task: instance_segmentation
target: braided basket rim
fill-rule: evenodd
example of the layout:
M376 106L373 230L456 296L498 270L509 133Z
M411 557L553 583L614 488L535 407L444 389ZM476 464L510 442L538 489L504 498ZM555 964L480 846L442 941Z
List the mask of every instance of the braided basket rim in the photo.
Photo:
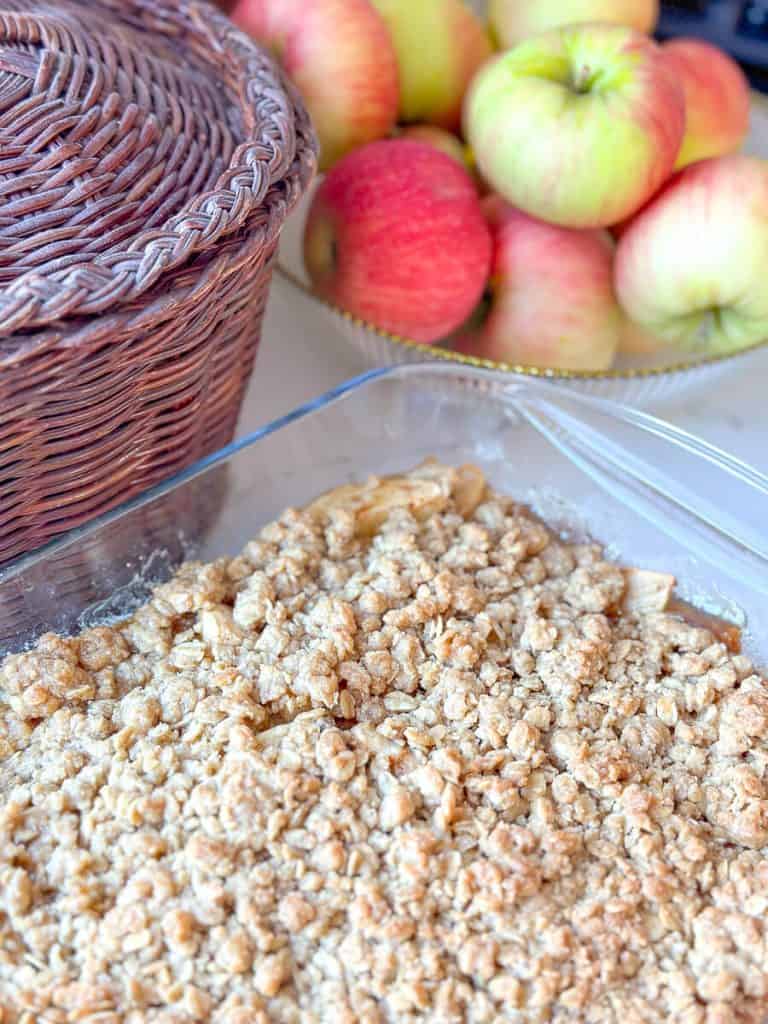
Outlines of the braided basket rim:
M134 333L150 330L171 312L199 300L199 294L205 292L211 279L226 269L233 258L225 246L219 246L220 251L212 250L209 254L214 260L196 273L194 282L180 285L176 279L169 280L169 287L131 309L118 306L97 317L88 317L46 325L39 330L19 338L7 339L0 337L0 375L18 371L22 364L46 351L75 346L88 348L101 343L106 335L118 325L122 331L130 328ZM248 250L255 258L272 247L278 239L285 219L295 207L307 184L302 175L295 170L285 180L285 187L274 186L264 199L266 223L248 229L239 242L234 237L227 240L229 245L235 244L238 251ZM0 396L5 381L0 378Z
M239 97L246 137L240 142L214 188L200 193L159 227L143 230L122 246L69 265L31 270L0 289L0 334L5 336L5 348L25 347L34 342L34 334L27 333L67 320L113 312L149 291L163 275L189 261L191 257L215 248L218 242L242 228L264 201L270 190L283 179L295 176L306 185L317 168L317 144L309 118L298 93L274 60L207 0L163 0L161 15L171 37L204 33L213 50L235 61L239 86ZM140 19L150 2L154 19L158 18L154 0L96 0L103 11L119 10L121 19ZM256 100L267 95L270 101L268 113L257 122L254 115Z

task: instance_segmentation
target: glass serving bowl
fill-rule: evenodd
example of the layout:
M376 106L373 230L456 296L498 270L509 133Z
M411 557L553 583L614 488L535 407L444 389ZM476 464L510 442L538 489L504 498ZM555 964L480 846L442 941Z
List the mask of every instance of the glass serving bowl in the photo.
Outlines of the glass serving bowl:
M303 227L314 190L312 188L288 222L282 235L278 271L295 288L310 296L317 306L318 315L328 319L340 335L348 341L371 367L429 361L447 361L531 377L560 380L582 391L637 404L665 399L712 384L718 376L731 371L745 353L768 345L768 338L736 354L704 356L678 349L648 357L620 357L616 366L610 370L597 372L561 370L543 370L532 366L503 364L462 355L439 345L426 345L390 334L330 304L313 294L303 265L302 250ZM753 92L751 131L744 151L759 156L768 156L768 97Z

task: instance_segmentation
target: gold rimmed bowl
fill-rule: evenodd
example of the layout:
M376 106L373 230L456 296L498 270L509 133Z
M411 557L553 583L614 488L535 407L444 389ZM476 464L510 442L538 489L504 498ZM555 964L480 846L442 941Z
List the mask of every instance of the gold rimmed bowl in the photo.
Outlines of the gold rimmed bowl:
M561 381L587 392L638 404L665 399L712 384L717 377L737 370L739 362L756 349L768 349L768 338L736 353L709 355L672 348L646 357L619 356L613 368L603 371L580 371L538 368L533 366L507 364L468 356L452 350L449 342L427 345L389 333L328 303L313 292L303 265L302 252L303 227L312 197L311 190L283 230L278 271L292 286L311 297L317 306L319 316L325 317L371 367L379 367L429 361L448 361L472 366ZM768 156L768 97L754 92L750 135L744 151L763 157Z

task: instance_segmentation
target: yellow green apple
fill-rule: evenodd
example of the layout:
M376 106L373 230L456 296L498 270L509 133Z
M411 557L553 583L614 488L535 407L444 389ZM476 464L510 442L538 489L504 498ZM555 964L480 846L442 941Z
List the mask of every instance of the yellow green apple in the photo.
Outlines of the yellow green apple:
M454 159L467 170L472 172L472 162L468 149L456 135L435 125L424 124L417 124L405 125L401 130L398 137L424 142Z
M700 39L679 37L663 44L662 49L683 87L686 111L686 130L676 165L678 169L699 160L731 153L739 149L749 130L751 96L748 80L738 64L720 49Z
M611 226L637 211L671 174L683 139L685 120L683 90L656 43L633 29L607 24L586 24L561 29L530 38L480 69L467 94L464 114L465 134L482 177L512 204L537 217L571 228Z
M398 61L400 88L400 120L406 122L429 122L454 131L460 127L462 101L468 85L476 70L491 55L492 47L484 26L470 8L460 0L372 0L390 29Z
M661 340L705 354L734 352L768 337L768 290L765 273L768 266L768 161L737 154L694 163L677 174L656 199L624 229L617 248L615 274L617 293L622 306L631 319Z
M568 25L589 22L606 22L632 27L643 33L652 34L658 19L659 7L658 0L490 0L488 8L489 22L492 34L500 48L508 49L529 36Z
M236 24L273 51L299 90L311 116L320 141L320 168L326 170L353 148L390 134L397 120L399 93L397 60L387 27L369 0L237 0L231 15Z

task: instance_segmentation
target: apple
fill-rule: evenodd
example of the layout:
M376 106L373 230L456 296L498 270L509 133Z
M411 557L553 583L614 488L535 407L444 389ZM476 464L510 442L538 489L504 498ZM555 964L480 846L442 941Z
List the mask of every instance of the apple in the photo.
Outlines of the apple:
M480 195L484 196L490 191L478 173L471 150L458 136L437 126L423 123L402 126L398 133L397 137L423 141L456 160L466 169L471 176Z
M686 130L677 161L677 169L699 160L730 153L739 149L749 130L750 108L750 90L748 81L738 64L720 49L698 39L681 37L663 44L662 49L683 87L686 111Z
M372 0L390 29L398 59L400 88L400 120L406 122L429 122L453 131L460 127L463 96L474 73L491 55L492 47L485 28L475 14L460 0Z
M638 324L665 341L707 354L732 352L768 337L768 288L765 281L768 264L768 161L741 155L730 155L692 164L677 174L659 195L625 228L617 247L615 274L618 297L626 313Z
M450 349L456 352L472 356L479 359L483 357L475 357L473 354L475 350L480 344L480 333L476 330L462 328L459 332L454 334L450 340Z
M532 217L494 196L485 199L484 210L491 226L494 245L490 284L490 311L482 328L466 337L458 346L465 354L510 364L569 370L603 370L609 368L617 350L624 321L613 287L613 245L607 232L597 229L571 229L553 225Z
M655 354L666 347L666 343L659 337L625 316L619 340L619 354L631 356L642 356Z
M305 228L304 251L306 269L317 293L333 304L387 332L430 344L452 332L465 321L482 296L490 268L491 239L474 183L457 161L423 142L406 139L393 139L372 143L348 155L328 173L315 194Z
M231 15L236 25L273 51L300 92L314 123L320 142L320 168L326 170L345 154L358 146L389 135L396 123L399 99L397 58L386 25L369 0L237 0Z
M608 229L615 242L619 241L623 233L637 214L635 214L615 224L611 225Z
M437 150L451 157L471 173L471 159L467 149L460 139L454 134L437 126L424 123L404 126L400 132L399 137L423 142L433 146Z
M658 19L659 0L490 0L488 8L489 22L492 34L500 48L508 49L530 36L568 25L589 22L601 22L618 24L634 28L643 33L652 34Z
M533 215L565 227L607 227L629 216L651 197L671 174L684 134L685 114L682 88L656 43L632 29L603 23L563 28L527 40L478 71L465 102L465 134L482 177L509 202Z

